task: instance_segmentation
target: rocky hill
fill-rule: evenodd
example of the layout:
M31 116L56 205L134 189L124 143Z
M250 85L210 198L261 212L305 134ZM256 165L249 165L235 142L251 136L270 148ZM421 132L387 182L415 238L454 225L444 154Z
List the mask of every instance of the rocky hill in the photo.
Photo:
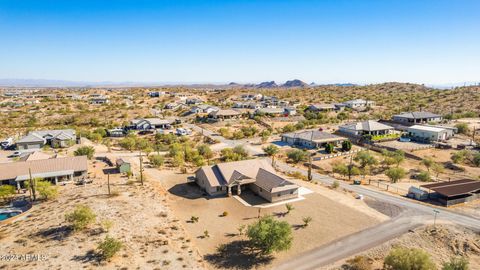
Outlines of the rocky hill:
M300 80L296 79L292 80L290 80L285 82L282 86L283 87L289 88L296 87L308 87L310 86L306 83Z
M275 88L279 86L274 82L276 81L266 81L268 82L263 82L259 84L256 85L257 88Z

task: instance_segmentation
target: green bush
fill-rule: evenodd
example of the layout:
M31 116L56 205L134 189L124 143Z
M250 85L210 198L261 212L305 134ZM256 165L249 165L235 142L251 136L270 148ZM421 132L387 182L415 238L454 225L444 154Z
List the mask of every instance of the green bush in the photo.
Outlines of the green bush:
M58 187L54 185L50 182L45 180L39 180L41 181L36 181L36 188L35 188L39 195L48 200L49 199L53 199L57 197L58 195Z
M454 126L458 129L458 133L463 134L468 134L470 130L469 129L468 125L465 123L459 123Z
M87 156L88 159L92 159L93 156L95 152L95 149L91 146L81 146L83 147L79 147L76 151L75 149L74 154L76 156Z
M82 205L78 205L73 212L69 213L68 212L65 216L66 221L72 223L73 228L77 231L83 230L86 228L96 220L96 216L89 206Z
M279 251L287 250L291 247L293 238L292 235L291 226L287 222L283 221L279 221L270 216L263 217L256 222L248 226L247 235L250 240L251 245L259 250L262 254L271 254L272 252Z
M417 175L417 179L423 182L429 182L431 181L431 177L429 173L427 171L423 171L421 172Z
M342 151L346 151L344 152L350 151L352 147L352 143L350 141L346 140L347 141L343 141L342 144Z
M158 154L156 155L150 155L148 158L152 166L157 167L157 168L162 166L164 163L164 157L162 155L158 155Z
M297 149L293 149L295 150L289 150L291 151L287 152L287 156L289 160L295 163L298 163L302 161L306 161L308 158L309 153L305 151Z
M15 194L15 187L10 185L1 185L0 188L0 197L1 199L6 201L12 199Z
M331 144L329 143L325 145L325 150L327 154L329 154L333 153L334 149L334 146Z
M463 257L455 257L450 260L450 261L443 264L442 270L468 270L469 268L469 263L467 259Z
M436 265L431 259L429 254L424 251L420 249L397 248L390 250L390 252L384 260L384 268L387 270L436 270Z
M108 236L106 236L104 240L99 244L98 248L103 259L109 259L113 257L122 247L123 246L122 242L112 237Z

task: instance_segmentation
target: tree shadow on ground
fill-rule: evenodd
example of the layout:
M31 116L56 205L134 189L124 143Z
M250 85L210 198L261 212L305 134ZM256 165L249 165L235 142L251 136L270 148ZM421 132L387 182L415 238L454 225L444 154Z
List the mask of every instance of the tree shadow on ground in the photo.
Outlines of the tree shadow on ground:
M218 248L216 253L204 255L204 259L217 268L226 269L250 269L260 267L260 266L269 264L273 259L274 257L270 255L264 255L253 249L249 246L249 241L243 240L238 240L222 245Z
M110 174L120 174L120 173L118 169L114 167L115 168L105 168L104 167L103 172L105 175Z
M84 263L92 263L96 265L99 265L102 261L102 256L98 253L93 250L89 250L88 252L83 255L77 255L73 256L71 260L76 261L78 261Z
M183 198L190 199L198 199L204 197L204 193L196 184L192 183L184 183L180 184L177 184L168 190L168 192L172 194Z
M51 240L62 241L73 233L73 229L71 226L63 225L62 226L49 228L41 230L31 235L32 236L37 237L41 237L46 238Z

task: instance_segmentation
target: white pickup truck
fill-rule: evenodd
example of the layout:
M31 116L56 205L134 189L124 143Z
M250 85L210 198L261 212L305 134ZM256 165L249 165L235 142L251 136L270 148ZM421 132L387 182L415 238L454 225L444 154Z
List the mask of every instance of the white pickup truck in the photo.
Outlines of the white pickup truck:
M0 142L0 146L2 149L6 149L13 145L14 143L14 142L13 138L9 137L11 138L8 138Z

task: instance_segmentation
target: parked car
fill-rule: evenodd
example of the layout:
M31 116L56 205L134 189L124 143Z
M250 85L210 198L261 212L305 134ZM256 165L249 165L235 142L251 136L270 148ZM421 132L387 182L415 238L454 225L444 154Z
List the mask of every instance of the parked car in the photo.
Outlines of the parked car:
M19 157L21 156L22 152L18 151L15 151L15 152L8 156L8 158L12 158Z
M176 130L176 134L180 136L189 135L193 132L192 131L188 129L182 128L177 128Z
M14 138L9 137L11 138L8 138L0 142L0 147L3 149L7 149L12 146L14 142L13 139Z

